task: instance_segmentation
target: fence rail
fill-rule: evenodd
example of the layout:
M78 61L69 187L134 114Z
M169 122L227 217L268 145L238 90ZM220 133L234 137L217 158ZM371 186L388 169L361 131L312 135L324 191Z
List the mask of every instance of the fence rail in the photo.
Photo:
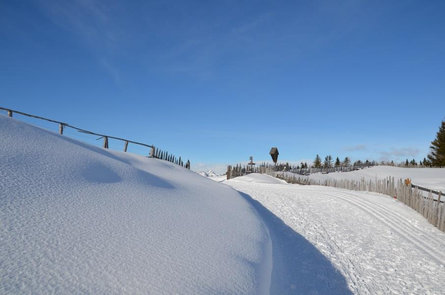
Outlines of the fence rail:
M13 117L13 114L18 114L29 117L54 123L59 124L59 134L62 136L65 128L70 128L82 133L92 135L99 136L98 140L99 139L103 138L103 148L108 149L109 147L109 139L112 139L124 142L124 147L123 151L127 152L128 147L129 143L150 148L150 151L148 155L150 157L166 160L179 165L184 166L182 159L175 156L159 149L152 145L118 137L102 134L94 132L74 126L65 122L55 120L31 114L26 113L8 108L0 107L0 111L1 110L7 111L8 117ZM190 161L187 161L186 168L190 169Z
M306 185L321 185L360 191L364 191L375 192L387 195L400 201L420 213L433 225L445 233L445 203L441 198L443 193L412 184L401 179L395 181L394 177L390 177L383 179L368 180L362 179L360 181L343 179L341 180L332 179L320 180L314 180L307 177L297 176L290 173L275 173L275 177L285 180L289 183L294 183ZM429 192L426 196L421 191Z

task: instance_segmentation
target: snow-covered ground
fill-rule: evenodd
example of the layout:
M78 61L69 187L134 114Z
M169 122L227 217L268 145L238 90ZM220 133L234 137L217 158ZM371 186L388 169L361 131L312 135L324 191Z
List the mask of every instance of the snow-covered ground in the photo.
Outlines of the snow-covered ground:
M125 294L335 294L444 294L443 281L445 277L445 234L430 225L422 216L391 198L374 193L356 192L326 187L290 185L280 180L264 175L253 174L226 181L225 176L213 177L218 183L171 163L95 147L0 115L0 294L46 294L50 293Z
M426 187L427 188L440 191L445 192L445 168L408 168L385 166L377 166L349 172L338 172L326 174L318 173L312 174L308 177L315 180L334 179L340 179L359 180L363 178L369 180L382 179L391 176L397 179L403 179L410 178L414 184Z
M445 234L434 227L415 211L390 197L374 193L359 192L320 186L304 186L287 184L266 175L252 174L223 182L245 193L251 200L266 223L272 238L273 260L272 282L271 289L273 294L317 294L344 294L348 292L344 284L355 294L444 294L445 262Z
M26 124L0 115L0 294L261 294L269 291L272 258L268 230L252 206L236 191L171 163L91 146Z

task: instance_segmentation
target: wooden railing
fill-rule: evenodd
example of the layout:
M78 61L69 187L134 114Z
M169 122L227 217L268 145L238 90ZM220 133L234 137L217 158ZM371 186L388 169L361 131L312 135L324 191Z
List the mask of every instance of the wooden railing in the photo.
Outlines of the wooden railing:
M92 135L99 136L98 140L99 139L103 138L103 148L108 149L109 147L109 139L117 140L124 142L124 146L123 151L127 152L128 147L129 143L145 147L150 148L150 151L148 155L150 157L166 160L184 167L184 164L180 156L178 159L177 157L159 149L152 145L114 136L106 135L94 132L77 127L67 123L39 116L26 113L19 111L6 108L0 106L0 110L4 110L7 111L8 117L13 117L14 114L19 114L25 116L58 124L59 126L59 134L63 135L65 128L70 128L82 133ZM188 160L186 163L186 168L190 169L190 163Z

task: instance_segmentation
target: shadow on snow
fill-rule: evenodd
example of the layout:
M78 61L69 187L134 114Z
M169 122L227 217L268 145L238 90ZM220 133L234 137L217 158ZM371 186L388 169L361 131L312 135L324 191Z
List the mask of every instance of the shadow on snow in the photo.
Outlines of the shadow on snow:
M261 203L255 200L248 195L240 192L240 193L257 211L268 228L272 239L273 263L270 294L352 294L343 276L321 252L317 249L307 240L288 226L279 218L262 205Z

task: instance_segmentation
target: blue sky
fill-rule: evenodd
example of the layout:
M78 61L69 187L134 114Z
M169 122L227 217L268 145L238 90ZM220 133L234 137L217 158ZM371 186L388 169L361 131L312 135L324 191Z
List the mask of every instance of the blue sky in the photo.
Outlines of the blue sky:
M67 122L86 129L153 144L190 160L195 168L222 167L227 163L246 161L251 154L257 161L268 160L269 147L278 146L281 160L296 161L315 158L315 154L375 160L424 159L445 115L445 1L222 1L90 1L84 0L62 1L14 1L2 0L0 6L0 106L7 107Z

